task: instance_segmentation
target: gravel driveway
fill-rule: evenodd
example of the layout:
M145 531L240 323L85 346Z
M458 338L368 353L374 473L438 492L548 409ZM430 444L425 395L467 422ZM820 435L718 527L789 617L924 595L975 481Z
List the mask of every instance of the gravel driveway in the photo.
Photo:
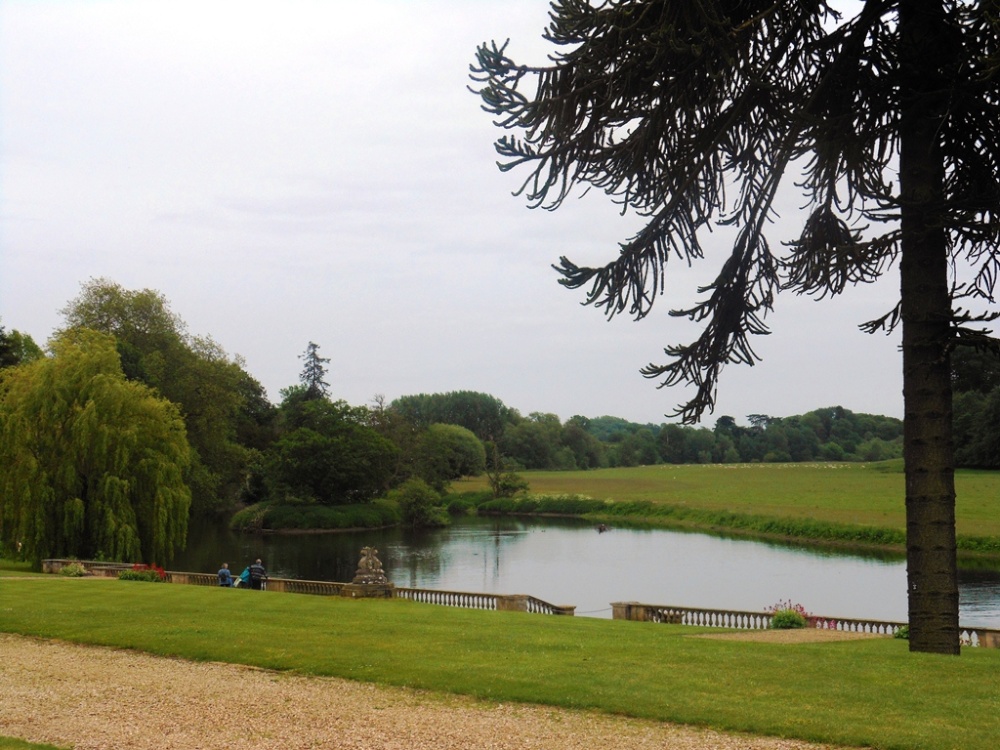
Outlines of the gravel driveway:
M190 662L133 652L0 634L0 734L84 750L187 750L191 749L292 750L303 748L428 749L609 748L691 750L817 750L823 746L801 742L735 735L585 712L515 704L493 704L460 697L325 678L306 677L234 665Z

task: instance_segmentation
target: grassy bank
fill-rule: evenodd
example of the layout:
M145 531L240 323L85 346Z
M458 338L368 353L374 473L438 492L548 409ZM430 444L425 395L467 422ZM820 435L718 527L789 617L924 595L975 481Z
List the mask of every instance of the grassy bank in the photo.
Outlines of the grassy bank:
M703 628L451 609L399 600L358 600L105 580L52 578L41 580L0 580L0 631L134 649L197 660L212 660L471 695L496 702L515 701L578 708L762 734L882 748L993 750L1000 728L1000 715L991 709L1000 691L1000 651L968 648L960 658L910 654L904 641L885 639L798 645L721 641L689 637Z
M668 527L700 528L769 535L801 539L900 547L905 544L904 477L900 461L869 464L827 463L818 464L667 465L570 472L523 472L535 496L581 495L607 504L596 504L584 513L595 520L639 522ZM962 549L1000 555L1000 472L957 471L956 526ZM484 489L486 480L477 477L454 484L455 492Z

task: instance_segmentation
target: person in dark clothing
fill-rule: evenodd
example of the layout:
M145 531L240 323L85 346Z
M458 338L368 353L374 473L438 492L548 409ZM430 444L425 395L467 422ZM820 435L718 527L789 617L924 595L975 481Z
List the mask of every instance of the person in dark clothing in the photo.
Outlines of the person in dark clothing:
M255 590L262 590L266 588L266 581L267 579L266 570L263 565L261 559L258 558L254 563L249 566L250 576L251 588Z
M233 587L233 577L227 563L222 563L222 567L218 571L218 576L219 586L226 587Z

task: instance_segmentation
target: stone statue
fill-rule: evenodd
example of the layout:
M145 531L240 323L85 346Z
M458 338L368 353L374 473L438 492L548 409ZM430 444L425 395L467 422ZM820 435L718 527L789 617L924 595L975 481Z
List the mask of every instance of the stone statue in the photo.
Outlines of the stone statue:
M356 574L353 580L353 584L387 584L388 580L383 570L377 555L378 549L371 547L364 547L361 551L361 556Z

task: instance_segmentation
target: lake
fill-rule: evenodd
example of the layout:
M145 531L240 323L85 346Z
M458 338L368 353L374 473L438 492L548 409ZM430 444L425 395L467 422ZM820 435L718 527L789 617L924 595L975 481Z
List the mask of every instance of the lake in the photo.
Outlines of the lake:
M576 605L578 615L611 618L611 601L627 601L701 608L761 611L781 600L802 604L810 613L835 617L906 621L906 560L900 555L845 554L818 549L671 531L613 528L601 534L589 523L573 519L467 518L446 529L425 530L391 529L320 534L240 535L218 526L202 525L190 529L188 549L168 566L175 570L214 572L224 560L237 573L257 556L262 558L271 576L349 582L354 576L362 546L376 546L388 579L399 586L503 594L529 594L554 604ZM1000 629L1000 570L960 569L960 624Z

